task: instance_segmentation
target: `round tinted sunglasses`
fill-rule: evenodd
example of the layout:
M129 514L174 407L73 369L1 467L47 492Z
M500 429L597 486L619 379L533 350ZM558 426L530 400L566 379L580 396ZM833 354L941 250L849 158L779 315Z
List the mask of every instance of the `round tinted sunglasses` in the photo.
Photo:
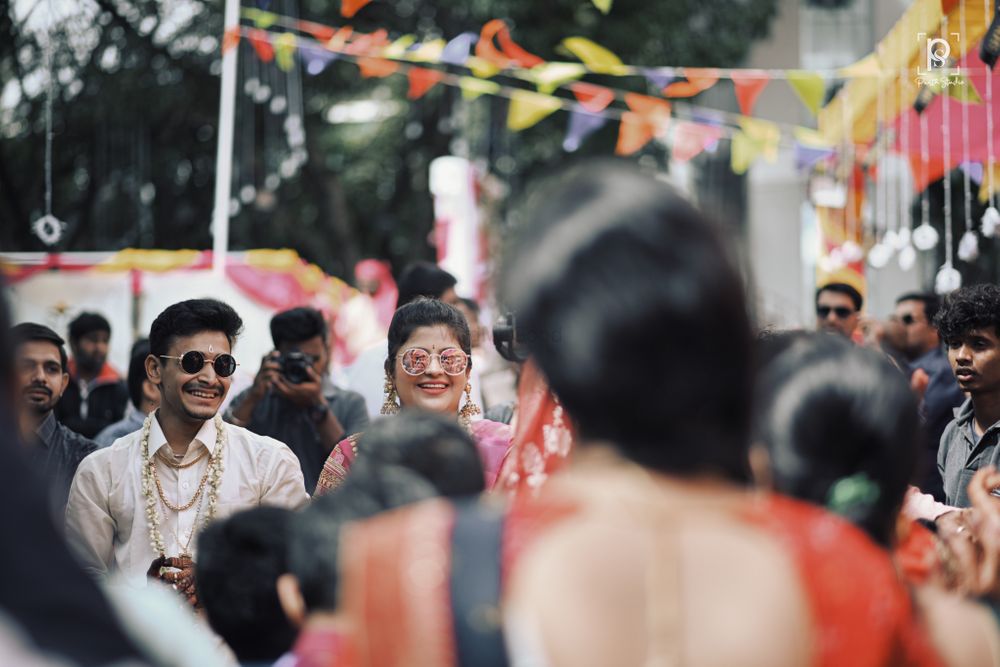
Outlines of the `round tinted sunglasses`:
M826 319L832 311L838 319L845 319L857 312L846 307L817 306L816 309L817 316L822 319Z
M222 377L228 377L234 374L238 365L235 359L232 355L225 353L217 355L213 360L207 359L203 353L199 351L189 351L180 356L159 355L161 358L178 360L182 369L185 373L192 374L200 373L206 363L211 363L217 376Z
M437 357L442 370L449 375L458 375L464 372L468 365L468 355L460 349L454 348L448 348L438 353L431 353L421 348L409 348L399 355L404 372L410 375L415 376L423 374L430 365L433 358Z

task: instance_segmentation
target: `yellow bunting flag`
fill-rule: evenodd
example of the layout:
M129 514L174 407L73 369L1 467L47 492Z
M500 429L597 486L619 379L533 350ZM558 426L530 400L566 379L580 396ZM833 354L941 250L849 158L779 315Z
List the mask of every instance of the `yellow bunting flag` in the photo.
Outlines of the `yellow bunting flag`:
M484 94L498 94L501 90L501 86L494 82L471 77L461 77L459 80L459 86L462 92L463 98L467 100L474 100Z
M551 62L538 66L526 73L526 77L537 86L539 92L549 94L565 84L578 79L585 75L587 71L586 67L580 64L572 63Z
M523 90L515 90L511 96L507 122L508 129L516 132L530 127L562 107L561 99L552 96Z
M295 34L290 32L285 32L275 38L274 42L275 56L276 62L279 68L284 71L290 71L294 65L294 53L296 49L297 39Z
M592 0L593 4L604 14L607 15L610 11L612 7L613 0Z
M978 195L978 201L983 204L987 203L994 192L1000 191L1000 163L993 162L984 165L984 172Z
M405 55L407 49L417 41L415 35L405 35L395 40L384 49L382 55L389 58L400 59Z
M474 75L480 78L489 78L501 71L501 68L491 62L476 56L470 56L465 64Z
M809 128L801 127L795 127L793 131L794 138L802 145L812 148L833 148L832 144L826 139L824 135L817 131Z
M736 132L732 140L731 149L731 167L735 174L743 174L758 157L762 155L770 162L776 161L780 142L780 131L776 124L767 121L743 117L739 122L742 129Z
M623 75L629 73L628 69L614 53L588 39L581 37L568 37L561 42L562 46L584 63L592 72L614 75Z
M852 64L837 71L838 76L842 78L876 78L882 75L880 63L877 56L873 53Z
M407 58L414 62L429 62L436 63L440 61L446 42L444 39L439 38L431 41L421 43L418 47L408 53Z
M947 86L946 91L949 96L967 104L982 104L983 101L969 78L963 74L957 74L950 77L950 85Z
M824 98L826 85L822 76L818 73L799 70L793 70L788 73L788 83L801 101L814 116L818 113Z
M253 8L244 8L241 13L244 17L252 20L258 29L266 30L274 25L278 18L277 14Z

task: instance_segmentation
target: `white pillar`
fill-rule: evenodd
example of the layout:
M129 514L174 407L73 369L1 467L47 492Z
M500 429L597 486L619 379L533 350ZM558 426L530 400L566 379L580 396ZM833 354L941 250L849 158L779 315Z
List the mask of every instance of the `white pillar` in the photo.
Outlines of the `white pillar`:
M229 206L232 168L237 62L239 48L236 46L223 55L219 115L215 191L212 221L213 249L213 277L219 280L224 278L229 239ZM239 27L239 0L226 0L225 9L224 35Z

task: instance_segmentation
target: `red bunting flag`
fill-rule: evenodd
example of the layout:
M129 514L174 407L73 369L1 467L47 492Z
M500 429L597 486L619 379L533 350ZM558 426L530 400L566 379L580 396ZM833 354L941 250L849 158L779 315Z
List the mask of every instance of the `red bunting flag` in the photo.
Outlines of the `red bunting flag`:
M222 46L222 53L224 55L230 51L238 45L240 38L240 30L238 26L231 27L225 31Z
M585 82L576 82L569 86L580 104L585 110L591 113L599 113L609 106L614 99L614 93L608 88Z
M762 70L734 70L731 75L740 110L743 115L752 115L757 99L770 80L770 75Z
M667 128L670 118L671 105L668 101L634 93L626 93L625 101L631 111L622 114L620 130L615 152L619 155L631 155L639 150L655 137L661 135Z
M397 71L400 67L399 63L382 58L370 57L358 57L356 63L360 69L360 73L363 78L383 78L389 76Z
M722 128L715 126L682 121L675 124L673 140L671 147L671 157L678 162L686 162L698 155L712 144L720 139L722 135Z
M342 0L341 5L341 15L346 18L351 18L362 8L372 0Z
M266 63L273 61L275 54L274 49L270 42L267 32L255 28L249 30L248 37L260 60Z
M411 67L408 75L409 85L408 98L412 100L419 99L438 83L443 79L444 74L440 71L432 69L417 67Z
M506 69L514 65L527 68L531 68L544 63L542 59L526 51L514 42L510 36L509 29L503 19L493 19L485 24L481 31L480 38L475 47L476 56L501 69ZM494 43L495 37L500 45L499 50Z
M310 35L320 42L325 43L334 37L337 31L335 28L309 21L301 20L298 23L300 30Z
M714 68L686 68L684 70L687 81L674 82L666 86L662 91L665 96L670 97L692 97L712 87L719 80L719 71Z

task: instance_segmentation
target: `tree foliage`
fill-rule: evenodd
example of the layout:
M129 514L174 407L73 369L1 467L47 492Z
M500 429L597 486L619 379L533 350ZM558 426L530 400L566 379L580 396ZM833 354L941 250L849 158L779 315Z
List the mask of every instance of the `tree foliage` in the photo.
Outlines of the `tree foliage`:
M353 62L337 61L317 75L301 74L301 118L306 143L298 166L281 165L293 151L287 143L287 112L272 113L269 100L255 102L245 88L248 77L297 90L274 66L258 62L246 41L240 46L234 199L246 183L255 185L231 221L231 248L292 247L330 272L343 276L360 256L389 257L397 267L409 259L431 256L432 201L427 186L428 164L437 156L459 153L477 161L509 192L519 193L527 180L567 159L561 148L566 119L560 112L518 135L505 130L506 100L487 97L466 103L454 89L440 85L418 101L407 102L405 76L363 80ZM57 250L112 250L124 247L208 248L214 184L223 0L80 0L71 16L58 16L53 33L54 106L53 213L68 225ZM414 33L420 38L451 38L465 31L477 32L491 18L507 18L516 42L545 59L569 59L557 46L565 36L587 36L617 53L627 63L645 66L735 66L741 63L753 41L764 36L776 11L776 0L742 0L730 2L617 0L607 17L586 0L549 0L543 4L518 0L374 0L350 23L359 32L387 28L391 35ZM44 212L44 115L48 3L12 0L0 19L0 249L41 250L43 245L30 232L30 223ZM335 26L346 24L329 0L243 0L246 4ZM370 99L391 102L395 113L375 123L329 123L326 115L335 104ZM610 125L584 143L579 155L611 154L617 130ZM616 86L641 89L644 81L605 80Z

